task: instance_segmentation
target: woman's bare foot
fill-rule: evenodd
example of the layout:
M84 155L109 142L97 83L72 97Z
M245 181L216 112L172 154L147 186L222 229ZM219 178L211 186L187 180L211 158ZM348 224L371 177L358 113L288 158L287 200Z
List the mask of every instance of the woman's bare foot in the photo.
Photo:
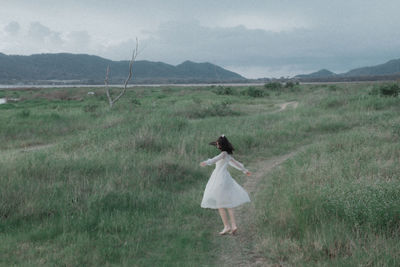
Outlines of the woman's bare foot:
M224 228L221 232L219 232L220 235L224 235L232 231L230 230L232 229L225 227Z
M230 234L235 235L237 231L238 228L236 227L234 228L232 228L230 232Z

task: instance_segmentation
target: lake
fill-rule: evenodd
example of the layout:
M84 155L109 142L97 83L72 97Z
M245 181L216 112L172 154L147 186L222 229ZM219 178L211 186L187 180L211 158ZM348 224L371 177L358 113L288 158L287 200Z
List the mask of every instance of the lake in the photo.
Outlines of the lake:
M204 83L202 84L128 84L127 88L128 87L161 87L166 86L185 87L200 86L198 87L219 86L233 86L231 87L240 86L259 86L265 83ZM31 88L35 89L46 88L62 88L85 87L93 87L100 88L105 86L103 85L89 85L85 84L67 85L11 85L4 85L0 84L0 90L5 89L10 89ZM116 85L111 84L110 87L123 87L123 84L114 84Z

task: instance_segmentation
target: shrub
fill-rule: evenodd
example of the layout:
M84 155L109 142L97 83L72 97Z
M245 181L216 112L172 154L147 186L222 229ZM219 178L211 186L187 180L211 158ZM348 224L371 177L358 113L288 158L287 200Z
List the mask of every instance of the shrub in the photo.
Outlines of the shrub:
M25 118L30 116L30 110L25 109L20 112L18 114L19 117Z
M295 85L295 83L291 81L289 81L285 83L285 88L293 88Z
M200 105L202 102L202 100L198 97L192 97L192 100L195 104Z
M400 91L400 87L399 85L395 83L396 84L386 84L379 86L380 87L375 86L370 90L368 94L370 95L377 96L389 96L396 97L399 95Z
M161 95L157 95L158 100L159 99L162 99L167 97L167 95L163 94L159 94Z
M131 103L135 105L141 105L141 103L136 97L131 99Z
M397 84L385 84L387 85L383 85L379 88L380 92L380 95L383 96L388 96L397 97L399 95L400 89L399 85Z
M333 91L337 91L338 90L338 86L336 85L329 85L328 90Z
M215 116L226 116L230 115L231 111L229 107L227 102L222 102L220 103L216 103L212 104L210 108L209 109L210 114L212 114Z
M217 88L213 90L214 93L218 95L232 95L234 94L234 90L230 87L218 86Z
M7 103L5 104L1 104L0 106L0 110L3 110L12 109L16 107L16 105L12 103Z
M380 94L380 89L378 87L374 87L367 93L370 95L376 96Z
M179 113L185 116L185 117L194 119L201 118L217 116L232 116L239 115L239 113L235 111L232 110L229 106L229 102L224 101L219 103L214 103L209 106L205 106L205 107L199 104L200 105L191 106L187 109L180 112Z
M83 107L84 112L95 112L97 110L98 106L97 104L88 104Z
M263 97L265 95L269 95L267 94L262 90L258 89L254 87L249 87L245 90L241 92L243 93L241 94L246 95L253 97Z
M62 118L61 117L58 113L53 112L50 114L50 118L54 120L58 120Z
M319 102L318 105L319 106L325 109L332 108L338 108L347 105L347 99L343 97L327 97Z
M265 89L272 90L280 90L282 88L282 84L279 82L269 82L271 83L266 83L264 86Z

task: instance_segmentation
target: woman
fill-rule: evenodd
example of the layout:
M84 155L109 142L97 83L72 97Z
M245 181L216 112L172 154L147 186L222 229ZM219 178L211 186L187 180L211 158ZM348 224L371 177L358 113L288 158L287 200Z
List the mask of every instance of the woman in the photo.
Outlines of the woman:
M250 201L248 194L231 176L227 170L227 166L230 165L241 171L249 176L251 174L248 170L244 168L243 164L235 160L232 156L234 148L225 136L221 135L216 142L209 143L216 146L222 152L217 156L200 163L201 166L216 164L216 166L206 186L201 204L202 208L218 209L220 215L224 225L224 229L218 234L223 235L228 233L235 234L237 230L237 226L235 221L233 208ZM228 220L225 210L227 208L231 224L230 226Z

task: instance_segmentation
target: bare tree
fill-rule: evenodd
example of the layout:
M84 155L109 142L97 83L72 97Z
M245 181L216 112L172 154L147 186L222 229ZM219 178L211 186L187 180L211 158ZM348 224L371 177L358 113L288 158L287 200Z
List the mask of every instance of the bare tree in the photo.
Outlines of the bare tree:
M128 82L131 80L133 71L133 64L135 61L138 54L138 40L136 37L136 46L134 50L133 49L132 57L129 64L129 74L126 80L125 79L124 87L120 93L120 94L115 97L114 99L111 97L109 85L109 66L107 66L105 81L106 94L109 102L110 108L112 108L115 103L125 94L127 87Z

